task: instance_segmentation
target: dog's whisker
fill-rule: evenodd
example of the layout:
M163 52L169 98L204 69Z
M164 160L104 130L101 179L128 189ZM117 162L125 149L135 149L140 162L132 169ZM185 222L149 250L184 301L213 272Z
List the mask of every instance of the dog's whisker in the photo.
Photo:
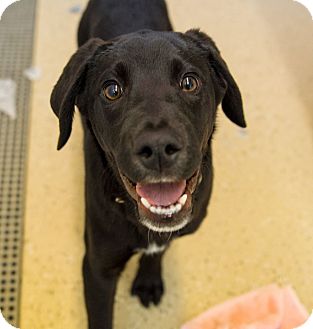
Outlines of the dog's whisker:
M148 244L150 244L150 227L148 230Z
M168 237L167 242L169 242L172 236L172 232L170 232Z

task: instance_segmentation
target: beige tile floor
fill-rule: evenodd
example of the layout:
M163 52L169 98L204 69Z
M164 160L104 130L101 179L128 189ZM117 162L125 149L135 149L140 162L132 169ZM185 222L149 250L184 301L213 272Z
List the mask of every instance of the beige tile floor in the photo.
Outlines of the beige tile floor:
M130 297L128 292L136 268L137 258L131 260L119 283L116 306L115 328L154 328L173 329L214 304L255 288L273 282L293 285L308 309L313 307L313 67L313 21L304 7L291 0L223 0L168 0L170 14L176 30L184 31L191 27L200 27L215 39L241 87L249 128L243 132L226 120L222 112L218 118L219 126L214 142L215 185L208 217L197 234L176 241L166 256L164 269L167 291L161 306L150 310L143 309L136 300ZM83 252L83 176L81 143L82 135L78 119L76 119L71 140L62 152L56 152L57 121L49 107L49 95L64 65L75 49L75 37L79 14L70 14L67 9L76 4L86 5L84 0L38 0L34 64L42 69L43 77L33 85L25 231L21 312L21 329L34 329L87 328L82 294L81 259Z

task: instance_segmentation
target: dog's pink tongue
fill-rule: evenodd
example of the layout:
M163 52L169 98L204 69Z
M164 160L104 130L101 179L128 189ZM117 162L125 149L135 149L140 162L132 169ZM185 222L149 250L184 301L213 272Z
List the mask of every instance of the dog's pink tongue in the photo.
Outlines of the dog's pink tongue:
M146 184L142 184L138 183L136 186L136 191L139 196L145 198L151 205L166 206L176 203L183 193L186 187L186 181L185 180L175 183L162 183Z

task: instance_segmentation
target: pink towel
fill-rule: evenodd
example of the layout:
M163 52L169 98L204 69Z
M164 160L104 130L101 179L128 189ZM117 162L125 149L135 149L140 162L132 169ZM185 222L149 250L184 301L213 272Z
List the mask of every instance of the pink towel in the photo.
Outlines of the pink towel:
M290 287L281 288L276 285L270 285L248 293L225 302L210 309L181 327L181 329L292 329L304 323L307 319L309 315L304 306L300 303L294 290Z

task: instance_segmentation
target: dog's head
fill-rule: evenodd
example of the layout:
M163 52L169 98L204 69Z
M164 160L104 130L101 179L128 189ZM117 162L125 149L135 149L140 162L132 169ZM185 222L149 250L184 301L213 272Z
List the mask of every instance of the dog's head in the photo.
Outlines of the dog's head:
M106 43L100 39L91 39L74 54L65 68L53 91L51 98L51 106L59 119L60 129L58 149L62 148L70 137L75 104L88 121L99 144L125 188L137 206L140 223L153 230L163 232L178 230L187 224L191 219L193 195L201 174L201 167L214 127L217 107L221 102L223 111L230 120L241 127L245 127L245 123L240 92L234 80L213 41L205 34L196 30L191 30L185 33L142 31L122 36Z

